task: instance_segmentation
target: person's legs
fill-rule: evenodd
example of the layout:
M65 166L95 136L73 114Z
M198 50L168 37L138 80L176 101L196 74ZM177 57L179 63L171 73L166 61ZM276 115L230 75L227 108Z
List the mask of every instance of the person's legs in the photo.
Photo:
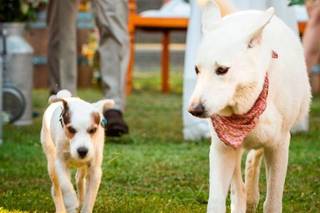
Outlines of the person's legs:
M311 83L313 92L319 92L320 85L319 78L319 70L317 65L320 57L319 41L320 29L320 0L315 0L317 1L308 2L306 6L307 6L308 11L310 18L307 25L303 38L303 46L304 46L306 62L307 68L311 76Z
M129 60L129 38L127 26L128 18L128 0L95 0L93 3L93 7L96 17L96 22L99 29L100 37L100 43L99 48L101 68L102 80L103 87L106 98L113 99L115 103L114 109L108 111L103 115L108 119L107 134L113 136L117 136L128 132L128 128L123 120L121 111L123 111L125 102L124 84Z
M54 93L61 89L68 89L74 95L76 91L77 73L77 63L76 59L77 55L76 48L76 21L78 5L78 0L50 0L48 7L48 20L47 18L49 33L48 52L49 82L50 92Z

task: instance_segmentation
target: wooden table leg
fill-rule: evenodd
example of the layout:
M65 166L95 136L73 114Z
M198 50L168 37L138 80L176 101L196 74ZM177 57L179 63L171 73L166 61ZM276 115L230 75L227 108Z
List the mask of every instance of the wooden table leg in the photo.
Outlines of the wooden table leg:
M133 85L133 72L134 66L135 50L135 46L134 48L135 42L134 44L135 37L134 39L135 35L134 29L131 29L131 32L129 32L130 46L130 50L129 48L130 53L127 73L126 78L126 83L125 87L126 95L130 95L132 91Z
M164 93L168 93L170 89L169 80L169 49L170 37L169 31L165 31L163 32L162 49L161 70L162 88L162 92Z
M128 8L129 9L128 14L129 15L128 20L128 25L129 41L130 45L129 49L130 53L127 73L126 78L126 80L125 91L127 95L130 95L132 91L133 85L133 71L134 67L135 51L134 44L135 46L135 29L134 20L136 13L136 1L134 0L129 0L128 3L129 3Z

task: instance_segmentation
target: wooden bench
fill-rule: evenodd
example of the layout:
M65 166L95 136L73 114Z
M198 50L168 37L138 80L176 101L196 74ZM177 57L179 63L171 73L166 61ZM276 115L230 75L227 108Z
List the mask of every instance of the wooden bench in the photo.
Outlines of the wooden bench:
M135 33L137 29L146 31L147 32L162 32L163 36L162 41L161 68L162 93L168 93L170 89L169 80L169 61L170 53L169 55L170 33L172 31L186 31L188 24L188 18L167 18L147 17L143 17L137 14L136 9L136 0L129 0L129 15L128 28L130 36L130 58L127 75L127 83L126 90L127 94L131 93L133 85L132 80L134 64L135 42Z

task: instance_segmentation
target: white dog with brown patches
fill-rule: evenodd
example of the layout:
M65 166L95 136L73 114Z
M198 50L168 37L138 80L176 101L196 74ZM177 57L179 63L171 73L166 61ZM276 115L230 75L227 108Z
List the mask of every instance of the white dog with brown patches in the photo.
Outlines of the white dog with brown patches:
M101 166L103 158L104 136L104 129L101 124L103 118L102 111L111 108L114 104L113 100L102 100L93 104L84 101L79 98L71 97L70 91L62 90L56 96L49 99L50 105L46 110L44 114L41 132L41 143L48 162L48 170L52 185L51 193L55 204L56 212L62 213L66 212L70 213L77 212L81 209L81 213L88 213L92 212L102 175ZM73 166L77 168L76 178L77 192L76 194L71 181L70 170Z
M282 199L288 160L288 152L290 140L290 131L294 124L301 119L308 113L311 95L302 47L298 37L278 18L274 14L273 8L263 11L251 10L233 13L222 18L217 4L211 0L205 0L202 23L203 27L203 38L199 47L196 63L197 83L190 101L189 112L197 117L206 118L210 121L212 140L210 151L210 186L207 212L222 213L226 211L226 198L231 184L231 213L255 212L259 199L259 191L258 187L260 163L263 156L265 160L267 175L267 195L264 204L264 212L273 213L278 213L282 211ZM249 149L246 164L245 184L242 180L241 167L241 160L243 149Z

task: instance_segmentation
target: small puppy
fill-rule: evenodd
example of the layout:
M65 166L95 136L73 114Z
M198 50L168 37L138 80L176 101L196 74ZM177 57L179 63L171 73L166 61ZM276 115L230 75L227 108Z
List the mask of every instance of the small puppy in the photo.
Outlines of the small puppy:
M66 90L62 90L55 96L49 98L50 105L44 112L41 133L41 143L48 162L48 171L52 184L52 188L51 192L55 204L56 212L62 213L63 212L78 212L81 207L81 212L86 213L92 212L102 175L101 166L103 158L104 138L104 129L102 125L102 112L107 109L111 108L114 104L113 100L102 100L96 103L92 104L75 97L71 97L71 93ZM70 170L73 166L77 168L76 179L77 190L78 194L74 191L70 176Z

